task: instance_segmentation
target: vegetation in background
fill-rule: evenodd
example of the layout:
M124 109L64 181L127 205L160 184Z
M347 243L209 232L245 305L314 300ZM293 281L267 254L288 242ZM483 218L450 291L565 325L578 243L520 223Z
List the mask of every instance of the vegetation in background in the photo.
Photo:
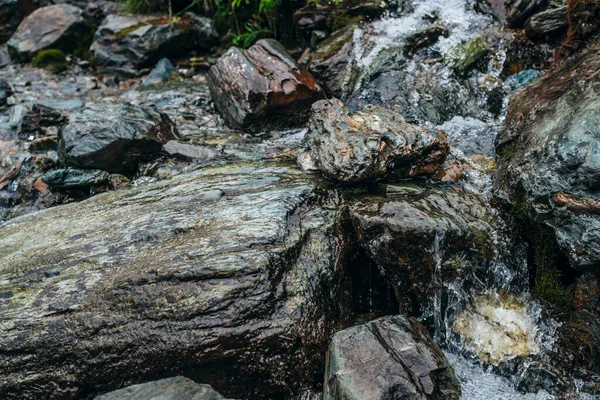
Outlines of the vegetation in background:
M171 18L175 15L179 15L187 11L201 11L214 19L218 31L227 36L234 45L248 47L258 39L271 36L276 28L276 16L277 8L284 0L151 0L126 0L126 10L133 13L168 12Z

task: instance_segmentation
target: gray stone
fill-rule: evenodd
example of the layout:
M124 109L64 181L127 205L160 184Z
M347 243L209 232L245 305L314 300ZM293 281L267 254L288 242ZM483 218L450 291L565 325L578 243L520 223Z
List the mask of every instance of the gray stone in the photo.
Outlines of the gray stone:
M12 62L10 55L6 46L2 46L1 48L0 46L0 68L11 64Z
M440 349L421 324L414 319L398 315L374 320L363 325L354 326L337 333L333 337L328 351L324 387L323 400L388 399L459 400L461 393L460 384L446 358Z
M42 178L43 182L53 187L60 188L91 187L108 184L111 175L104 171L96 170L81 170L68 168L66 169L60 169L47 172Z
M526 21L525 26L526 35L533 38L551 34L555 34L559 31L568 28L567 5L563 5L555 8L551 8L539 13L535 14Z
M520 27L535 10L539 2L538 0L476 0L476 8L480 11L491 15L500 21L507 24L512 27Z
M273 128L285 128L303 126L308 118L311 104L324 97L324 92L313 76L295 62L280 43L271 39L262 39L247 50L242 50L235 47L230 48L209 70L208 83L215 106L228 125L233 128L255 131Z
M115 75L125 78L129 78L136 75L138 70L152 67L162 58L167 57L171 58L185 55L192 50L203 51L210 50L218 41L218 36L212 20L188 12L183 15L181 19L170 24L165 20L141 16L131 16L109 15L98 29L91 50L94 55L96 69L102 73Z
M511 99L503 131L498 138L498 168L495 178L496 194L513 207L521 218L529 218L534 222L530 225L536 233L549 232L554 236L561 250L568 258L572 268L600 270L600 197L597 192L600 187L600 112L600 97L595 87L598 79L595 66L600 60L598 52L594 50L580 56L529 85Z
M307 143L312 160L325 176L335 181L346 183L369 182L384 180L391 181L419 176L432 176L445 159L449 150L445 133L431 128L423 128L406 123L401 115L380 107L369 107L361 111L352 113L337 99L319 101L313 105L307 138Z
M240 164L201 169L151 184L99 194L87 200L15 218L0 225L0 323L4 334L0 335L0 391L4 399L87 398L126 386L183 372L231 397L269 397L273 393L289 392L289 385L302 385L313 381L312 363L302 355L309 349L323 348L332 333L327 326L337 323L331 312L339 305L333 294L339 255L344 243L335 232L339 204L297 168L265 164Z
M163 59L159 60L155 67L145 79L142 83L142 86L149 86L159 84L168 81L171 77L171 75L177 72L176 68L173 65L170 60L166 58L161 58Z
M96 400L198 400L220 400L224 398L209 385L204 385L198 384L189 379L181 376L172 378L168 378L156 381L135 385L96 397Z
M144 107L122 104L120 105L92 105L88 106L80 112L71 114L67 125L60 131L59 152L66 165L78 168L93 168L118 173L132 173L139 163L158 157L163 145L170 140L176 139L178 135L175 125L166 114L159 112L153 107Z
M5 81L0 79L0 109L1 109L7 106L8 99L12 94L12 89L10 85Z
M28 61L41 50L50 49L58 49L66 53L84 51L90 43L93 31L93 25L81 9L70 5L60 4L37 9L24 20L8 42L8 47L11 54L21 61Z
M209 161L217 157L218 153L208 146L197 146L180 143L176 141L169 141L164 145L163 150L168 154L173 157L179 158L190 161Z
M459 275L461 269L466 271L483 266L494 254L494 232L497 225L493 213L488 207L484 198L459 187L420 189L415 193L414 188L405 184L386 186L387 196L365 195L349 197L348 201L350 218L362 245L370 256L383 270L395 289L399 302L403 302L409 293L417 296L421 304L428 304L432 293L439 288L433 278L436 263L434 251L437 245L439 253L444 255L440 267L448 281Z

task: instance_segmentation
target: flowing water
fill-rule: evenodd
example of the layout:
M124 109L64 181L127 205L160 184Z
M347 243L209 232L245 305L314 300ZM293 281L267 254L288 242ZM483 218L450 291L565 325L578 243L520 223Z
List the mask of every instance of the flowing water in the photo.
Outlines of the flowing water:
M543 320L541 307L531 299L528 290L528 275L525 250L514 247L499 217L495 233L495 253L488 262L486 271L468 274L453 282L443 282L442 275L444 237L442 233L436 234L434 246L431 250L435 267L433 279L437 289L433 301L423 318L433 318L435 339L444 348L449 361L454 367L462 385L464 400L527 399L543 400L558 398L543 390L533 393L522 393L516 389L521 375L526 374L529 364L546 358L545 353L551 349L558 324L551 320ZM449 35L438 40L428 51L438 59L437 63L423 63L423 58L407 60L403 72L413 75L416 82L425 71L434 75L438 85L446 85L453 73L440 61L457 46L498 27L490 18L474 11L471 0L447 0L443 2L428 0L413 1L414 11L399 16L389 15L383 19L357 28L354 34L354 61L363 71L368 69L381 51L399 46L412 34L431 25L432 20L449 28ZM494 155L493 144L509 100L505 95L499 115L484 114L480 119L457 114L437 126L448 134L449 140L454 147L453 156L472 164L469 154L479 154L491 159ZM474 73L464 81L475 82L481 96L479 103L485 102L485 82L491 80L500 81L500 67L506 55L500 46L491 58L487 71ZM491 173L480 168L473 168L468 177L467 188L489 199L491 195ZM513 365L510 373L500 373L502 364ZM422 94L415 93L411 96L416 104ZM500 82L506 93L510 92L508 84ZM425 120L418 123L427 124L431 121Z

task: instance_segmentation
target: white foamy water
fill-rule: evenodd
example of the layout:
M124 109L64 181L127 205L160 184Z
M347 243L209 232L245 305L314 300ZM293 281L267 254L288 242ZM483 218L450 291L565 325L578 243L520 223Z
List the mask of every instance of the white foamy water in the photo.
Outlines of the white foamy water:
M487 371L481 366L470 361L461 356L449 352L445 352L447 358L449 362L454 368L457 376L461 384L462 395L460 400L554 400L558 398L543 390L536 393L522 393L516 390L513 383L508 379Z
M443 1L423 0L413 1L414 11L401 17L388 17L372 23L364 27L357 28L354 33L355 59L359 66L365 67L371 64L376 55L381 51L385 49L399 46L408 36L423 29L432 24L429 20L433 17L437 19L436 23L441 24L449 30L448 37L441 37L431 48L444 56L453 48L477 36L484 28L492 23L492 18L473 12L473 1L467 0L447 0Z

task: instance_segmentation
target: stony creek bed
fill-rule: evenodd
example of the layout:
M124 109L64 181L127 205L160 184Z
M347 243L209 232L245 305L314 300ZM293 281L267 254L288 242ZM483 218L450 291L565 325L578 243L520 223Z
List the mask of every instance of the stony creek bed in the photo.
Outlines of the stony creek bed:
M325 400L460 399L600 399L600 92L600 7L595 2L506 0L389 1L347 0L298 6L289 22L294 38L260 39L246 49L226 46L213 20L187 8L170 21L163 14L132 15L119 2L0 2L0 399L264 399Z

